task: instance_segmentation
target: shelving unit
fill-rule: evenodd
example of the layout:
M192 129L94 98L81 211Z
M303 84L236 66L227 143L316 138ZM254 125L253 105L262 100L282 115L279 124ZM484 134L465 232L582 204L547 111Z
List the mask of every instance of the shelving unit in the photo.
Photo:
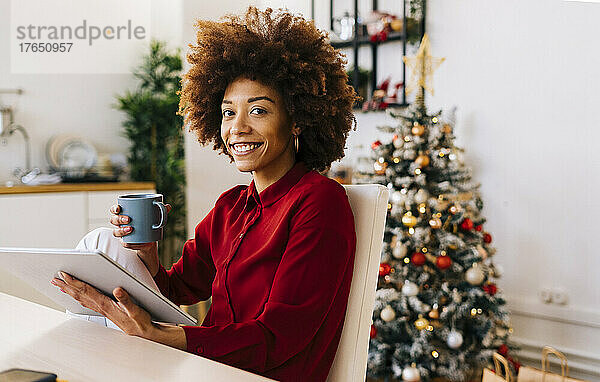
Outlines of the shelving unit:
M353 6L354 10L354 28L353 39L344 41L332 41L331 45L336 48L352 48L353 52L353 64L354 68L353 83L354 88L358 92L360 87L359 66L359 48L367 45L371 47L372 58L371 75L370 83L375 90L377 84L377 79L378 47L383 44L398 42L402 42L402 48L403 56L406 56L407 40L407 2L411 0L402 0L402 13L403 23L401 32L390 32L386 40L382 41L372 42L368 35L360 35L359 32L363 26L359 24L358 9L358 0L354 0ZM425 33L425 22L426 0L422 0L422 15L420 29L421 38ZM333 31L334 21L334 0L330 0L330 30ZM407 106L405 86L402 86L402 102L390 106ZM404 62L402 62L402 77L405 84L406 82L406 68ZM378 0L372 0L372 11L378 10ZM314 1L312 4L312 14L314 14Z

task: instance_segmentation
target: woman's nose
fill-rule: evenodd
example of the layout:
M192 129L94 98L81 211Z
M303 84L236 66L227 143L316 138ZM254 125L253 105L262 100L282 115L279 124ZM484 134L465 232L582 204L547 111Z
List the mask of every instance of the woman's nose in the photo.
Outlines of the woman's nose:
M236 117L232 124L232 125L230 129L230 134L237 134L250 132L251 128L248 124L246 119L241 113L236 116Z

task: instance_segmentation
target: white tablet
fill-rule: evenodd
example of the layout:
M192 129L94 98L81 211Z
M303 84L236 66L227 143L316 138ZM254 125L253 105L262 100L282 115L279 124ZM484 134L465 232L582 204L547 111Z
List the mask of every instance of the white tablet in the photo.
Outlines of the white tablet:
M0 247L0 266L24 281L60 305L74 313L80 314L95 315L99 314L82 306L70 296L62 292L49 282L55 277L60 278L58 272L63 271L95 287L103 293L114 299L112 292L116 287L122 287L127 291L134 301L151 315L153 321L176 324L191 325L197 325L196 320L158 292L144 284L128 271L99 250L91 251L84 251L72 249L9 248Z

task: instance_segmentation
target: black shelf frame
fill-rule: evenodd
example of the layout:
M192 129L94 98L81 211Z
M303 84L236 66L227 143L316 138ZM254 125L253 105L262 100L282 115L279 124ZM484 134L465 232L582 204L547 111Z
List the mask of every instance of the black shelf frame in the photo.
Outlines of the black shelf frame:
M367 45L371 47L372 65L370 82L374 90L377 85L377 77L378 47L383 44L394 42L402 42L402 48L403 56L406 56L407 42L407 2L410 0L402 0L402 8L403 26L401 32L389 32L387 40L373 42L368 35L359 35L359 31L364 27L358 23L358 0L354 0L353 4L354 12L354 34L353 39L345 41L332 41L331 45L338 49L351 47L353 51L353 63L354 67L353 86L358 94L360 84L358 60L359 54L359 48ZM408 106L405 89L406 81L406 66L402 60L402 76L404 84L402 87L402 103L391 104L388 106ZM426 0L422 0L421 38L425 34L426 14ZM330 33L333 33L334 19L334 15L333 10L334 0L329 0L330 26ZM372 0L372 11L378 10L378 0ZM314 20L314 0L311 0L311 14Z

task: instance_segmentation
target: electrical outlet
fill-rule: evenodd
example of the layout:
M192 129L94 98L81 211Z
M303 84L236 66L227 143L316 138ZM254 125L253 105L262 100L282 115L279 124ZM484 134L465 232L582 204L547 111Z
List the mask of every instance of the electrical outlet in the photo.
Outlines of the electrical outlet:
M552 294L551 298L553 303L561 305L566 305L568 301L568 294L566 290L564 288L560 287L554 287L556 288L552 288Z
M543 287L545 288L540 289L538 293L539 298L542 303L548 304L552 303L553 298L552 289L548 287Z

